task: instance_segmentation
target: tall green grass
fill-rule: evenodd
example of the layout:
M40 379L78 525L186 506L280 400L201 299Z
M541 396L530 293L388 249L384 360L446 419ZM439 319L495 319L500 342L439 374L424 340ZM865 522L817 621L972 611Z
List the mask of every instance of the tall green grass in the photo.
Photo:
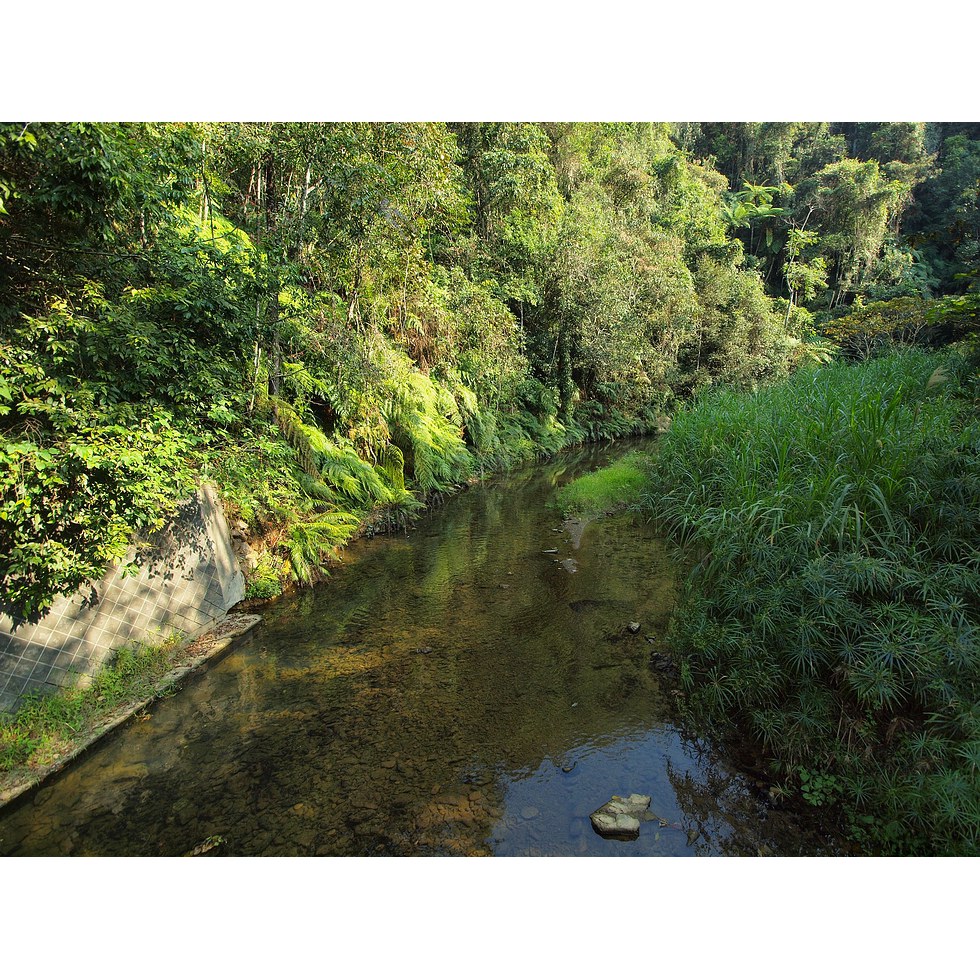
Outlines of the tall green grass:
M616 509L630 506L636 503L645 484L643 466L646 457L642 454L633 452L607 466L578 478L563 486L556 494L556 504L565 517L580 518L591 518Z
M753 395L716 391L675 420L651 464L642 506L684 550L692 565L671 630L692 707L752 735L790 786L806 790L818 773L828 789L819 799L839 801L854 836L876 853L975 854L980 848L980 432L973 406L965 398L954 357L908 351L858 365L815 368Z

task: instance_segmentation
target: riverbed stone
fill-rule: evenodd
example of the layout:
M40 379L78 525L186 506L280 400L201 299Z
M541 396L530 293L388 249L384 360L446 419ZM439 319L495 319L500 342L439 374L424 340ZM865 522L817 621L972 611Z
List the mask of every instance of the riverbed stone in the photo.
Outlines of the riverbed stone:
M54 791L52 787L49 786L38 791L34 797L33 804L36 807L40 807L52 796Z
M602 836L611 837L634 838L638 836L640 824L639 820L626 814L595 811L590 817L594 830Z
M633 793L626 797L614 796L589 816L594 830L600 836L617 839L629 840L638 838L641 821L653 817L649 812L651 797Z

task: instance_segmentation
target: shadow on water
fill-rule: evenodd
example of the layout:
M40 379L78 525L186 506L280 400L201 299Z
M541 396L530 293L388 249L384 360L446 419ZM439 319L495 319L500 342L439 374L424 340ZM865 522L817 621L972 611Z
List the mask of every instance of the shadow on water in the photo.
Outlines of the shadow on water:
M567 528L550 507L556 487L622 453L623 447L592 448L471 488L424 517L408 535L359 541L327 584L276 603L249 642L44 787L0 817L0 855L181 855L198 848L214 855L659 855L820 853L823 841L763 806L742 776L728 768L709 744L690 741L677 726L650 655L667 622L674 596L673 565L650 527L623 514ZM655 814L634 841L607 841L593 832L588 815L615 794L649 794Z

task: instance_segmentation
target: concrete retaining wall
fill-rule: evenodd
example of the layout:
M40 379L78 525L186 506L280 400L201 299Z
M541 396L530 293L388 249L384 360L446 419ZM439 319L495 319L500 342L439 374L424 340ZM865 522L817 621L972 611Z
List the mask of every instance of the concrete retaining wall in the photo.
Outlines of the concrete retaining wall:
M206 631L244 596L244 581L231 546L229 532L218 499L211 488L205 487L183 505L174 520L139 549L132 549L126 560L135 559L135 567L125 571L122 565L108 569L103 579L72 595L59 598L46 616L36 624L19 623L0 615L0 711L14 711L26 694L35 691L44 692L76 684L93 675L111 651L129 642L165 638L175 630L190 638Z

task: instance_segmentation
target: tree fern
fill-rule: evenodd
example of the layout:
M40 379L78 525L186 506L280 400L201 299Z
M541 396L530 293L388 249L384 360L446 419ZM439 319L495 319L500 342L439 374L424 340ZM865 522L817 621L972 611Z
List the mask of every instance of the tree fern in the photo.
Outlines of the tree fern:
M383 412L392 435L392 441L403 453L404 464L411 464L412 473L422 490L429 492L445 491L469 477L474 469L474 461L463 440L461 431L462 415L450 392L431 379L416 372L405 371L389 380L387 397L383 403Z
M312 482L305 483L304 489L310 488L323 499L333 499L338 496L357 506L367 507L395 502L403 496L404 484L400 487L386 485L379 471L356 453L352 446L332 440L320 429L303 421L293 407L282 399L270 396L268 400L281 431L296 451L302 468Z
M400 492L405 490L404 469L404 455L398 447L389 443L382 448L376 468L391 487Z

